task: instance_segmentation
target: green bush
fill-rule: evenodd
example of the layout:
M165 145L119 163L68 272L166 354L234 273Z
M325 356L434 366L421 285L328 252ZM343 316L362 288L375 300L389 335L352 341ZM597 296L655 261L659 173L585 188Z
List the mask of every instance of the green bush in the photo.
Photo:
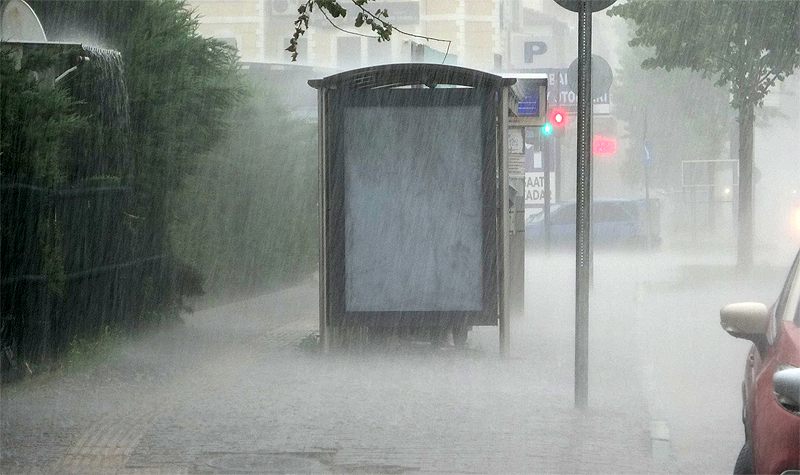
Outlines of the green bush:
M172 234L175 248L182 258L193 264L205 274L207 291L217 294L227 291L253 291L288 281L311 270L317 258L317 211L316 126L291 117L269 85L253 82L250 87L251 97L234 111L230 135L202 159L195 174L189 178L181 192Z
M66 90L51 83L39 80L39 73L54 64L61 62L59 55L43 50L23 55L19 59L11 49L2 48L0 52L0 78L2 82L0 89L0 122L2 129L0 136L0 175L5 179L43 187L50 187L63 183L66 179L64 149L68 140L88 127L88 118L78 113L79 104Z

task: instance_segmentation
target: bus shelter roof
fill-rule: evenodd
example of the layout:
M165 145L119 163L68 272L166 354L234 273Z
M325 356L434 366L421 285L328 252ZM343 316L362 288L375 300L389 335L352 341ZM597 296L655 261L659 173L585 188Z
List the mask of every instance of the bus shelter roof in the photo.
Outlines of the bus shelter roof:
M361 68L338 73L321 79L309 80L308 84L312 87L318 89L333 89L337 88L356 89L373 89L423 85L433 87L441 85L471 87L492 87L496 88L513 85L517 79L500 76L486 72L457 66L427 63L397 63Z

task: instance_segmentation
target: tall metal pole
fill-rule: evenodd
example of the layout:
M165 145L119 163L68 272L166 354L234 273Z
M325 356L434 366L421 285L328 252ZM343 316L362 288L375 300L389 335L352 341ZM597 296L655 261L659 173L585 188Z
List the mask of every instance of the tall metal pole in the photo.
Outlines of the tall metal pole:
M644 158L644 175L645 199L647 226L646 246L649 250L651 247L652 225L652 212L650 204L650 191L649 187L650 169L650 161L649 151L647 147L647 107L645 107L643 114L643 134L642 142Z
M591 192L591 53L591 33L592 10L588 0L582 0L579 5L578 64L578 98L576 219L576 264L575 339L575 407L586 408L588 404L588 378L589 292L591 276L591 228L590 224Z
M548 256L551 249L551 224L550 220L551 214L551 207L550 198L552 190L552 185L550 180L551 162L551 158L554 153L555 146L554 145L555 140L552 140L542 148L542 159L544 183L544 199L543 206L545 249Z

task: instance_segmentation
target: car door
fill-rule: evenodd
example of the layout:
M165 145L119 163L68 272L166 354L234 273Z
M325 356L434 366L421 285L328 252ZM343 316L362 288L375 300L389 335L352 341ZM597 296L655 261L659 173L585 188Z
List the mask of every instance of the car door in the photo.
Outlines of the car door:
M551 239L557 243L565 243L574 242L575 238L575 203L569 203L561 206L551 215L550 220Z
M770 399L758 393L771 393L772 375L776 369L776 361L780 332L787 315L794 316L800 300L800 280L798 276L800 269L800 252L795 259L776 303L773 307L767 332L766 339L761 352L755 345L751 348L746 365L743 389L744 404L743 413L748 439L753 441L753 452L757 459L760 449L759 444L764 443L769 439L763 434L770 431L769 423L762 423L761 413L765 412L765 404L772 403Z
M593 237L597 244L609 244L628 243L634 236L633 217L626 211L623 203L611 202L599 202L594 204L593 215Z
M789 442L789 437L797 437L790 426L788 438L782 416L788 414L779 405L773 391L773 375L786 364L797 364L797 335L787 334L787 328L792 325L800 299L800 252L795 259L777 302L773 307L765 342L760 350L751 350L745 382L745 425L752 448L756 473L773 473L777 467L783 466L786 453L781 448L780 444ZM778 469L777 474L784 470Z

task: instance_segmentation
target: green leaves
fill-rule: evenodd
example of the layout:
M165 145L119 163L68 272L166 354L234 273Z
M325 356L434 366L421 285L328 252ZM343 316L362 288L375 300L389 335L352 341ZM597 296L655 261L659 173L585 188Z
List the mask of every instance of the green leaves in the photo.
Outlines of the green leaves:
M297 87L281 81L265 81L252 75L248 81L251 98L238 106L231 117L232 129L229 137L219 143L212 151L201 156L199 166L180 191L171 237L181 258L197 267L207 278L206 289L210 294L219 295L232 291L239 293L263 288L293 279L311 271L316 261L317 240L316 225L316 133L316 127L300 118L294 119L280 100Z
M798 21L800 17L800 3L796 0L705 0L701 1L651 0L631 0L609 10L608 15L625 18L635 25L634 39L628 44L637 47L643 46L654 48L653 55L641 63L644 68L662 68L668 71L674 68L690 69L701 73L704 77L716 79L716 86L727 87L731 98L731 105L739 111L739 162L743 164L739 182L739 203L752 203L752 181L754 107L763 105L763 100L775 83L784 79L800 65L800 42L798 38ZM738 248L739 264L746 269L752 264L752 207L740 206L739 213Z
M682 181L681 162L688 157L726 158L724 143L728 140L731 115L728 93L700 74L687 69L674 69L669 73L664 68L642 69L641 62L654 52L651 48L624 48L619 58L619 67L615 71L613 90L615 116L625 122L628 152L625 156L624 176L632 183L642 183L645 171L642 158L645 139L652 156L657 158L651 164L651 184L655 187L669 188Z
M304 4L300 5L298 8L298 16L294 23L295 28L288 47L285 50L291 53L292 62L296 61L298 54L297 48L300 37L303 36L309 25L310 13L313 12L313 8L315 4L315 0L309 0Z
M292 61L296 61L298 56L297 46L301 38L309 28L310 15L315 5L326 19L338 29L344 30L331 19L346 18L347 10L336 0L309 0L298 8L298 16L294 23L295 28L286 51L290 52ZM384 8L371 12L366 7L370 0L351 0L352 4L357 8L358 12L353 24L357 29L367 25L375 35L378 41L389 41L394 30L393 26L387 21L389 17L388 9Z
M795 0L750 1L730 0L679 1L675 0L634 0L611 8L607 14L629 20L635 25L634 38L628 43L635 47L653 47L654 54L642 62L642 68L663 68L668 71L674 68L690 69L716 79L718 85L728 87L733 97L733 105L738 108L745 103L760 104L772 86L794 72L800 65L800 43L797 39L797 22L800 17L800 3Z
M62 64L58 57L44 51L31 53L22 58L19 70L15 64L15 56L10 50L2 49L0 53L0 75L2 82L0 89L0 122L2 126L0 137L0 174L7 178L12 177L22 182L45 187L50 187L63 183L67 177L67 165L64 159L64 151L67 143L88 127L88 117L80 114L78 102L64 89L37 79L40 71L44 71L52 64Z

